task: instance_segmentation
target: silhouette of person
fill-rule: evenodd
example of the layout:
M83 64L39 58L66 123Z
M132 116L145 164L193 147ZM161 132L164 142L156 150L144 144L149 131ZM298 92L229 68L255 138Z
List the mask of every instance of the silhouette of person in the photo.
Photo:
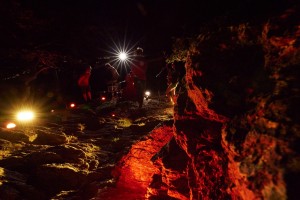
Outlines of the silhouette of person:
M91 70L92 70L91 66L87 66L84 72L84 73L81 74L78 79L78 86L80 87L83 98L85 102L87 102L91 101L92 98L90 85L89 80L90 82Z
M133 78L134 82L134 86L136 90L136 100L138 103L139 108L142 108L143 104L144 94L146 87L146 74L147 68L148 66L145 58L143 53L143 49L139 47L138 47L135 52L134 58L131 65L131 69L130 73Z

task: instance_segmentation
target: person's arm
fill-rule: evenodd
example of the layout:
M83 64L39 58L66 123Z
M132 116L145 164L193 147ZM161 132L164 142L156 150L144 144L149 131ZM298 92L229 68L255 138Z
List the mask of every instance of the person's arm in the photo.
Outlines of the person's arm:
M119 77L120 76L117 70L114 68L115 74Z

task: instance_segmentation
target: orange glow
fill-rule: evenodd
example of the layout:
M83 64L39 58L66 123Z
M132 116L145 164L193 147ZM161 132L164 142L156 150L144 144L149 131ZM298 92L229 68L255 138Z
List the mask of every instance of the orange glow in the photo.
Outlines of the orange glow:
M131 148L129 153L123 157L115 169L113 170L112 175L118 179L118 181L115 188L109 189L106 193L100 194L97 199L144 199L147 194L147 189L152 180L153 175L159 173L159 169L157 167L151 160L151 159L162 147L168 143L173 136L173 131L172 127L167 126L163 126L155 129L151 132L151 136L149 136L142 141L135 143Z
M11 129L16 127L16 124L11 122L7 124L6 127L7 129Z
M172 97L170 97L170 102L171 100L172 105L175 105L175 103Z

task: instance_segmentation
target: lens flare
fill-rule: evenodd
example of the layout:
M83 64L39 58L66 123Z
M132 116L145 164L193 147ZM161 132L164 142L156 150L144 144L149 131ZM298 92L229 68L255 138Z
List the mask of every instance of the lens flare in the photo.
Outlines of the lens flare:
M137 44L138 43L133 44L129 41L128 40L125 35L123 41L116 39L111 38L111 43L109 44L108 42L107 46L110 48L107 50L103 50L110 55L107 57L111 60L110 61L115 68L116 66L116 69L122 72L128 73L128 72L130 69L130 65L132 62L134 58L134 50Z
M26 111L21 111L17 113L17 120L23 122L28 122L33 120L34 119L34 115L33 111L25 110Z

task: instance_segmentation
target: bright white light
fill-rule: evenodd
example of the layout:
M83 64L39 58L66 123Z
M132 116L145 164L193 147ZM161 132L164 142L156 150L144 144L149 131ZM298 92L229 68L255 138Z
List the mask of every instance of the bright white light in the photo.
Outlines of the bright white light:
M16 127L16 124L11 122L7 124L6 127L7 129L11 129Z
M109 62L119 71L126 74L130 71L130 64L131 64L134 57L133 58L134 49L136 45L137 44L132 44L132 42L127 40L126 35L125 35L123 41L119 40L115 40L113 39L111 40L112 44L106 44L109 46L109 50L106 50L107 54L108 53L110 61Z
M70 108L75 108L76 104L75 106L75 103L70 103Z
M146 96L150 96L150 91L146 91L145 94Z
M119 58L121 61L125 61L128 57L126 53L124 52L120 52L119 54Z
M21 111L17 113L17 120L24 122L26 122L30 121L34 119L34 113L31 111Z

